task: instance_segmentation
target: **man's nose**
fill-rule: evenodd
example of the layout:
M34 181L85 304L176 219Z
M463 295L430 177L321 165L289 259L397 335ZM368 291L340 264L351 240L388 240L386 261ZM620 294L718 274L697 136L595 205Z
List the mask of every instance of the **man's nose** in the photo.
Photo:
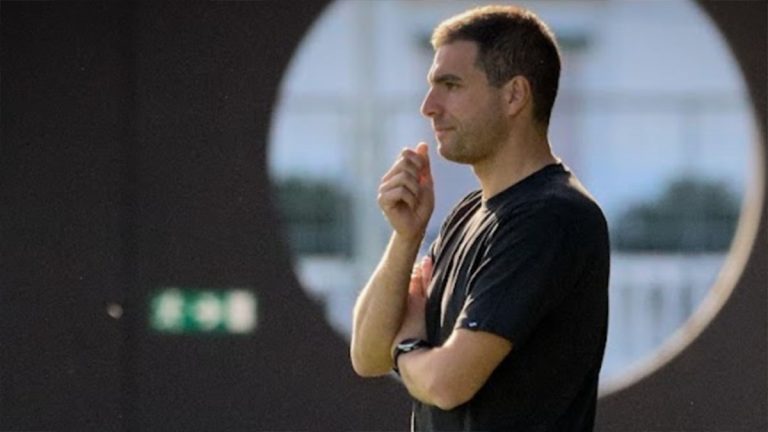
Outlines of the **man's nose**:
M420 111L422 115L429 118L433 117L437 114L438 108L432 88L427 93L421 105Z

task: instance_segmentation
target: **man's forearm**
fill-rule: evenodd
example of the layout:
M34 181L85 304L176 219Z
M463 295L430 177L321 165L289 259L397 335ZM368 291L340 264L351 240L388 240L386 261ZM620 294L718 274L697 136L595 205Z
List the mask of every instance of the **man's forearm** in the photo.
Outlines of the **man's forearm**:
M400 356L398 360L398 364L402 380L412 397L426 404L437 406L434 396L435 391L434 387L438 384L438 378L435 374L436 370L434 366L435 354L439 354L436 348L431 349L417 350Z
M461 379L455 375L458 371L454 370L452 361L445 348L439 347L425 350L417 350L400 356L398 363L402 380L412 397L426 404L436 406L445 410L449 410L465 401L463 391L456 388Z
M501 361L508 355L512 348L512 343L503 337L487 332L456 329L442 346L430 349L422 349L403 354L398 359L398 366L404 383L412 396L424 403L436 406L444 410L449 410L470 400L485 383Z
M421 238L406 238L393 234L382 259L374 273L360 295L355 306L351 347L351 356L354 369L359 374L365 376L376 376L388 373L392 366L390 348L403 320L411 272L421 243Z

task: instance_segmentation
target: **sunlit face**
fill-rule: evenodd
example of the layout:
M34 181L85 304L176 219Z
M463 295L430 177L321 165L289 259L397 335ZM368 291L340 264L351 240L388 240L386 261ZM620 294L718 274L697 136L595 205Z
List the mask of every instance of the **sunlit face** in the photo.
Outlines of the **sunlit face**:
M476 42L456 41L437 49L428 77L430 88L422 104L421 113L430 118L438 145L438 151L446 159L460 163L475 164L492 156L509 130L509 122L505 115L502 90L490 85L484 72L475 65L478 48Z

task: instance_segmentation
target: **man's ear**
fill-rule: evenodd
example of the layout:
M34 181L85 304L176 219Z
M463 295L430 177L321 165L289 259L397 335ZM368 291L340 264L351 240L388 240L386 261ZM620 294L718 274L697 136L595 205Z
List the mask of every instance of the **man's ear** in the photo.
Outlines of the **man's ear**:
M521 112L526 106L530 105L532 101L531 88L530 83L527 78L521 75L517 75L508 81L503 87L505 102L507 109L507 113L511 116L515 116Z

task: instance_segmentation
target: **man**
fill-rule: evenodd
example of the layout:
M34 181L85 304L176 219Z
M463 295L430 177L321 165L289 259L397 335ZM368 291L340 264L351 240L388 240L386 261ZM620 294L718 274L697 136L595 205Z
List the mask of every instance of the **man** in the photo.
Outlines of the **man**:
M412 428L419 431L587 431L593 429L598 379L606 339L609 251L607 229L602 212L575 177L552 155L546 131L557 91L560 69L559 53L552 33L534 14L521 8L492 6L470 10L440 24L433 33L434 60L428 75L430 87L420 111L431 120L441 157L472 166L482 189L466 196L450 213L425 259L413 266L434 206L434 196L427 144L421 143L414 149L405 149L381 181L378 203L394 231L381 261L356 303L351 348L352 367L362 376L381 376L395 368L414 400Z

